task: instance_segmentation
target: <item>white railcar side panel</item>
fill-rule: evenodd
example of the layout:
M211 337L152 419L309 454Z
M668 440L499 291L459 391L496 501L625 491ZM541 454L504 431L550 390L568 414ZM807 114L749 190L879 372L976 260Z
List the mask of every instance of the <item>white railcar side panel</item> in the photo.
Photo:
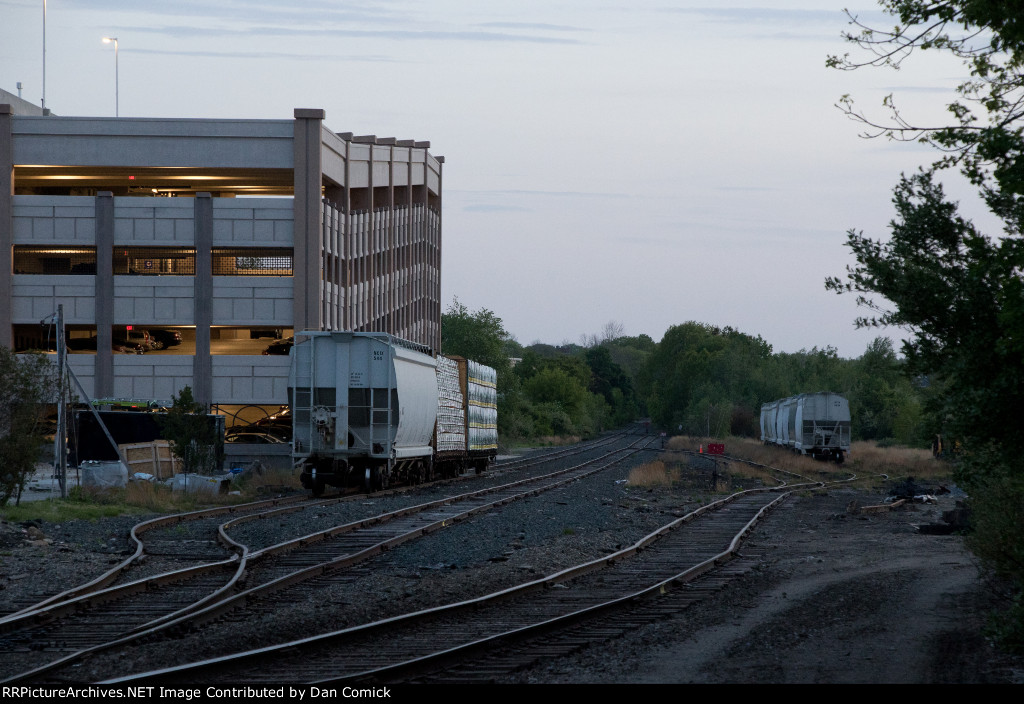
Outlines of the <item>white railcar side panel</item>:
M814 407L814 401L803 395L796 397L795 404L793 432L791 446L800 451L806 447L804 428L804 419L813 419Z
M395 458L402 458L431 455L432 451L430 444L437 416L437 405L438 393L435 360L427 355L393 346L394 358L395 386L398 390L399 410L399 421L394 443Z

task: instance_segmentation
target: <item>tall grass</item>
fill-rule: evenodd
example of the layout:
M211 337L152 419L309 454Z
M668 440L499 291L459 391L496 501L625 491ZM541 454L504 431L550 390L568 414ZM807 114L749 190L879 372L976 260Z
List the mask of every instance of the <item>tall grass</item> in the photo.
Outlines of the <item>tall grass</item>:
M952 466L945 462L934 458L928 450L899 447L878 447L874 442L860 441L852 443L850 451L843 464L818 461L809 457L795 454L786 449L763 444L760 440L750 438L728 437L723 440L726 454L735 457L814 478L825 476L839 478L847 476L851 473L874 477L885 475L890 478L900 478L913 477L918 480L935 481L947 481L951 479ZM698 451L702 443L707 452L707 439L678 436L669 439L668 449ZM730 467L730 472L739 472L739 466L734 462Z
M667 467L663 461L657 460L633 468L627 478L627 485L642 487L671 486L673 482L678 480L680 473L677 467Z
M915 448L897 447L880 448L872 442L859 441L852 443L848 463L851 468L861 471L888 475L892 477L913 477L917 479L936 481L951 480L953 465L945 461L934 458L928 450Z
M149 513L165 514L186 512L209 506L237 504L265 498L267 494L301 489L298 476L290 470L277 471L267 470L250 475L232 485L232 491L239 490L239 494L223 494L209 495L174 491L166 485L144 481L130 481L125 488L101 490L73 486L67 499L49 499L23 503L19 506L0 507L0 517L7 521L16 522L35 519L57 522L75 519L93 520L114 516Z

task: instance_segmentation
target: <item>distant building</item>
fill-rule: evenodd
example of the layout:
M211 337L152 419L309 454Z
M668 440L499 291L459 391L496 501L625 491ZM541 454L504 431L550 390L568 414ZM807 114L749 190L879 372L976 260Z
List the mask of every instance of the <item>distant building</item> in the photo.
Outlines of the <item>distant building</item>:
M187 384L198 399L231 415L249 405L273 409L286 402L288 357L265 348L302 330L384 331L439 350L440 340L441 182L443 157L431 156L428 143L334 133L325 127L323 110L296 109L292 120L131 119L42 116L4 102L0 112L0 343L19 350L56 348L52 330L39 323L63 303L71 354L68 361L90 396L166 400ZM148 336L164 347L141 355L118 353L118 341L128 346Z

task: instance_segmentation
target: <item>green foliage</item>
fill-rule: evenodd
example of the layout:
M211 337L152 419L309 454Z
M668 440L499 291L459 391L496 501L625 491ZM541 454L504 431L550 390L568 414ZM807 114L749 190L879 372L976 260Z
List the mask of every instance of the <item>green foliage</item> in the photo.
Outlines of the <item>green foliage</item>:
M622 368L613 361L609 347L603 345L586 350L584 358L591 371L589 390L601 396L613 411L612 423L621 425L637 418L638 414L631 380Z
M527 437L558 435L588 436L607 428L613 421L612 409L602 396L590 390L594 375L584 356L559 351L553 347L541 345L538 352L533 345L525 350L521 361L514 369L518 389L522 390L517 400L521 418L529 418L529 429ZM499 423L501 423L501 410L499 410Z
M523 389L529 399L537 403L558 403L568 410L577 410L581 408L584 402L587 391L577 378L566 371L555 366L550 366L540 370L523 383Z
M592 335L592 346L570 345L555 346L537 343L524 348L499 407L499 432L506 432L506 437L524 439L555 435L570 436L588 436L613 426L623 425L637 418L638 406L631 378L612 358L611 349L617 342L628 338L615 337L621 325L609 324L602 339ZM628 349L627 344L619 344L618 349Z
M1020 538L1021 527L1024 523L1024 478L1018 474L981 475L972 481L971 512L972 533L967 537L968 545L997 579L997 585L1002 588L1009 612L996 621L995 633L1011 650L1024 654L1024 590L1020 589L1020 577L1024 570L1024 541ZM975 466L983 457L975 457Z
M922 395L907 375L903 361L897 358L892 341L885 337L877 337L869 345L863 356L856 363L850 394L852 424L858 439L879 441L888 440L900 445L924 445L928 436L922 425L926 421L922 408Z
M874 240L851 230L846 241L858 263L848 268L846 280L828 278L826 288L840 293L852 291L871 314L856 321L858 326L898 325L911 333L903 348L910 374L937 382L925 406L941 423L940 432L960 439L964 450L956 476L972 495L975 532L970 544L988 566L1010 585L1010 619L1002 634L1024 648L1024 576L1024 464L1020 451L1024 437L1024 242L1024 124L1024 15L1019 2L988 0L953 0L935 3L922 0L883 0L882 7L899 21L890 31L867 31L848 38L872 52L863 63L831 57L828 64L847 69L870 65L897 66L917 49L942 51L962 60L966 70L956 99L947 106L953 118L946 126L919 128L896 110L891 99L892 122L883 126L854 111L849 98L842 101L847 114L874 128L872 134L928 142L943 151L932 167L900 180L893 195L897 213L889 240ZM978 187L980 197L1003 225L1000 235L988 238L959 214L958 204L947 200L936 176L954 166ZM873 398L883 407L887 389L873 389ZM896 415L893 428L906 427L910 419ZM879 296L890 303L878 304L872 296Z
M47 435L45 423L47 404L55 402L58 394L59 375L57 370L43 354L15 355L9 348L0 347L0 408L0 507L13 497L19 499L28 478L32 473Z
M502 319L489 310L482 308L472 313L456 297L447 311L441 316L442 354L461 356L493 368L497 371L499 391L503 390L510 370L509 351L516 351L510 335L504 328Z
M1018 251L1019 237L1006 237L996 242L979 234L974 226L957 215L956 205L945 200L941 187L926 173L903 179L896 191L897 220L893 221L890 241L875 241L853 231L848 236L848 245L859 263L848 268L848 282L831 277L825 284L830 290L858 293L858 301L875 312L874 317L857 319L858 326L898 325L910 331L911 337L903 346L911 374L940 376L944 383L938 411L945 423L943 430L978 446L993 440L1006 449L1004 460L1013 462L1024 437L1024 424L993 422L997 418L1019 418L1024 408L1024 294L1018 272L1024 260ZM893 303L891 309L884 308L867 297L878 293Z
M172 406L163 417L159 419L163 437L170 442L173 454L181 460L186 472L204 474L211 474L221 466L223 458L218 431L210 421L204 407L195 401L190 386L184 386L178 395L172 397Z
M774 398L767 382L772 375L768 367L772 359L771 348L762 338L748 336L729 327L721 328L692 321L669 329L651 353L640 374L639 382L640 392L646 396L648 411L656 424L696 435L723 435L731 431L735 415L736 426L751 431L753 408L759 411L761 403Z

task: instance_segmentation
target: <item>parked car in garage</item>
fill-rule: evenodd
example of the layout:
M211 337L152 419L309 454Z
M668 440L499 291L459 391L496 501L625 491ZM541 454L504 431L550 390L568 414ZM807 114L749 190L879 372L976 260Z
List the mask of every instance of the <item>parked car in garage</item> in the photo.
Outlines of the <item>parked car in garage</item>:
M283 444L289 442L289 440L284 439L278 434L264 430L258 429L254 426L246 426L241 428L233 428L228 430L225 434L225 442L230 443L273 444Z
M152 339L156 349L162 349L180 345L182 341L182 337L180 332L174 330L162 329L149 329L148 334Z
M136 340L131 340L123 336L119 336L115 335L112 340L113 346L123 348L124 350L138 354L143 354L151 348L148 345L144 345Z
M265 348L262 354L265 355L288 355L294 343L294 337L289 337L284 339L275 341Z

